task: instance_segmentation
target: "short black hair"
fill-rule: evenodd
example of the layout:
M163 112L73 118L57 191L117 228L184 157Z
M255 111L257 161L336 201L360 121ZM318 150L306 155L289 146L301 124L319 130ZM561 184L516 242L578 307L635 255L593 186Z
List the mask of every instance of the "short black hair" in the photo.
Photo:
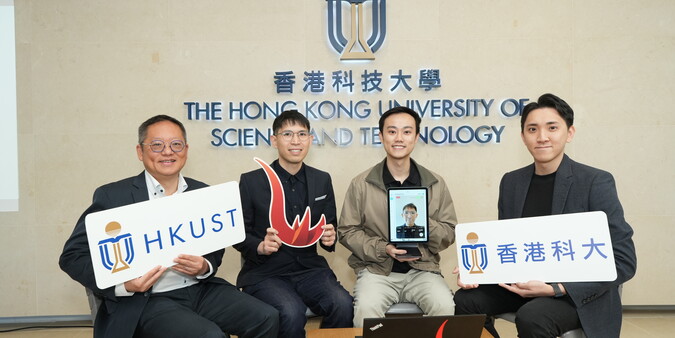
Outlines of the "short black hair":
M568 128L573 125L574 115L574 111L564 100L553 94L547 93L540 96L536 102L531 102L524 107L521 117L521 132L524 132L524 125L527 117L531 111L542 108L552 108L556 110L560 116L565 122Z
M181 122L174 118L170 116L166 115L157 115L148 119L141 124L138 128L138 143L141 145L147 136L147 131L150 126L156 123L167 121L176 124L180 128L185 142L187 142L186 130L184 126Z
M379 120L379 128L380 132L383 132L384 125L384 121L390 116L394 114L403 113L408 114L414 118L416 127L416 134L420 134L420 129L421 119L418 113L411 109L407 107L401 106L390 109L383 114L382 114Z
M406 204L403 208L402 211L405 211L407 209L415 209L413 210L417 211L417 209L415 205L416 204L410 203Z
M305 127L310 132L310 123L308 119L303 115L296 110L289 110L283 112L277 116L273 122L272 128L275 135L285 124L298 124Z

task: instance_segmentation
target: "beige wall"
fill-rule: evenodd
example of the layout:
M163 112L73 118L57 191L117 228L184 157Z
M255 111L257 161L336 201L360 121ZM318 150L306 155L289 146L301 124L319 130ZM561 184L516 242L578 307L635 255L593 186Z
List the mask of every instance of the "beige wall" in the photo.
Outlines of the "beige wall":
M138 173L143 169L135 154L135 128L144 119L156 113L167 113L186 122L191 148L185 174L213 184L238 179L239 173L256 168L253 155L272 161L276 154L272 148L242 149L215 148L208 145L210 129L224 126L268 128L272 121L225 121L218 123L187 121L183 101L276 101L285 98L276 94L270 78L276 70L293 70L301 87L303 70L376 69L389 74L401 69L410 73L424 67L440 69L444 85L428 94L422 91L347 95L309 95L296 88L293 100L306 100L474 98L535 98L543 92L555 92L576 108L577 135L566 150L574 159L613 172L629 223L634 227L639 265L638 275L623 288L625 305L675 304L675 272L673 268L674 209L675 81L675 2L668 0L624 1L446 1L388 1L388 38L371 63L341 63L327 42L325 1L194 1L172 0L128 1L16 1L17 67L19 110L20 212L0 214L0 267L0 317L83 314L88 312L83 289L58 269L57 260L63 244L97 186ZM423 124L506 124L501 144L458 146L418 145L413 157L444 176L455 200L460 222L496 219L497 186L503 173L531 162L520 140L517 120L494 116L454 121L424 119ZM306 161L333 174L339 209L350 179L384 156L381 148L355 145L344 148L315 145ZM336 254L327 255L340 280L351 290L355 275L346 265L347 251L339 245ZM322 128L376 126L375 117L362 121L315 121L314 126ZM228 250L220 274L233 282L240 263L236 251ZM453 284L454 246L443 253L443 269L449 283Z

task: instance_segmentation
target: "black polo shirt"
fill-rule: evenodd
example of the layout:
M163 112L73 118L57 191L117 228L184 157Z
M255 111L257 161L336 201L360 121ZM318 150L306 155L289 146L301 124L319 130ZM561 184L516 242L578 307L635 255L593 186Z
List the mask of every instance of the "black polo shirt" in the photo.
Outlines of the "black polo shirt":
M287 222L288 221L290 225L298 214L302 219L302 215L308 205L307 189L307 181L304 162L301 168L295 175L292 175L288 172L279 164L278 159L272 163L272 167L279 177L281 181L284 190Z

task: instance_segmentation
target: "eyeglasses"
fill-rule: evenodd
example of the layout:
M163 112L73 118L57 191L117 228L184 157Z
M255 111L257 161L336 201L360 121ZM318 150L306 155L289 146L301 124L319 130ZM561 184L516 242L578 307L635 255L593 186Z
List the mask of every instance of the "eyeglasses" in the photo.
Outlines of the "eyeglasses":
M157 140L150 143L143 143L141 144L149 146L152 152L159 153L163 152L166 146L166 142ZM181 140L174 140L169 142L169 146L172 151L176 153L181 152L185 147L185 143Z
M418 213L415 211L406 211L404 212L403 213L403 214L408 215L414 215Z
M297 136L300 141L305 141L309 138L310 134L308 131L300 131L296 132L288 131L284 131L279 133L275 134L277 137L281 136L281 138L285 141L290 141L292 140L294 135L298 135Z

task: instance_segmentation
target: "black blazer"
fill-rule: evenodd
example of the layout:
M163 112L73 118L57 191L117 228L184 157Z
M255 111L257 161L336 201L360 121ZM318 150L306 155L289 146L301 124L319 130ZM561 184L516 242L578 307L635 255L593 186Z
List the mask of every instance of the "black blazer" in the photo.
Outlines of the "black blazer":
M137 293L129 297L115 297L114 287L99 289L96 285L85 226L85 218L88 214L100 211L144 201L149 200L144 171L140 175L115 182L99 187L94 193L92 203L79 219L70 237L66 242L59 261L60 268L85 287L91 289L95 295L103 300L102 305L98 310L94 325L94 337L132 337L142 312L148 300L149 292ZM211 264L214 270L210 277L199 282L228 283L215 276L218 267L221 263L224 250L219 250L204 256ZM206 184L189 178L185 178L188 185L187 191L205 187Z
M621 302L617 287L634 276L637 263L634 244L632 240L633 230L625 220L623 210L618 197L613 176L607 172L575 162L565 154L556 174L554 186L552 206L552 214L562 214L595 211L604 211L607 215L617 274L617 280L610 282L586 282L562 283L576 306L581 323L587 337L619 337L622 314ZM505 174L501 181L498 205L499 219L521 218L526 196L534 170L534 164Z
M277 252L270 255L258 255L257 250L259 243L263 241L266 231L270 227L269 216L269 206L271 198L269 182L262 168L241 175L239 183L246 234L245 240L233 247L241 252L244 263L237 279L237 286L242 287L255 284L268 277L275 276L288 272L288 269L297 263L306 269L329 268L327 261L317 253L317 244L304 248L295 248L284 245ZM330 174L305 165L305 171L307 183L307 198L312 217L310 226L314 226L320 218L321 214L325 215L327 224L332 224L337 228L337 224L335 200ZM320 241L318 242L326 251L335 251L335 244L329 247L324 246Z

